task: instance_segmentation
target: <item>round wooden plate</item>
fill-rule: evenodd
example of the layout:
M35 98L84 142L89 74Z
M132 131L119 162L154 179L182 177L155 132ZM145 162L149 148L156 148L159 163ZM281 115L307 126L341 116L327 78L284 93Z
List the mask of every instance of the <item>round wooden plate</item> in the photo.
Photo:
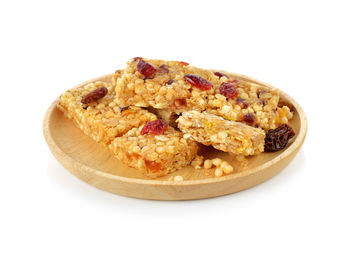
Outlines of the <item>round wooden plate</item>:
M302 108L289 96L281 91L281 100L289 105L294 112L294 116L290 124L294 130L296 135L284 150L273 153L264 153L249 158L248 166L243 170L233 174L220 177L213 176L214 169L195 169L190 166L166 176L153 180L146 177L139 171L128 167L112 156L109 150L101 144L95 142L84 134L68 119L56 107L58 100L54 101L47 111L43 123L44 135L49 147L56 158L66 169L79 178L96 187L106 191L121 195L145 199L164 200L183 200L207 198L229 194L252 187L274 176L286 166L296 154L304 142L307 130L307 120ZM212 149L202 147L201 153L207 158L219 157L234 165L234 159L229 154ZM239 74L224 72L234 78L250 81L273 88L267 84ZM83 84L97 80L110 82L111 74L87 81ZM175 182L167 180L172 176L183 175L184 182Z

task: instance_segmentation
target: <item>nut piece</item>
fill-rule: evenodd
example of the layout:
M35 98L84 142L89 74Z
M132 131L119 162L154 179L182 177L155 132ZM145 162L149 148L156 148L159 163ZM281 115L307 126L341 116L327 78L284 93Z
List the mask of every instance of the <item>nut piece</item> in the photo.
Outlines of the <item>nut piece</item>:
M102 98L108 93L108 89L105 87L100 87L96 89L82 97L81 102L81 103L85 104L89 104L98 100Z

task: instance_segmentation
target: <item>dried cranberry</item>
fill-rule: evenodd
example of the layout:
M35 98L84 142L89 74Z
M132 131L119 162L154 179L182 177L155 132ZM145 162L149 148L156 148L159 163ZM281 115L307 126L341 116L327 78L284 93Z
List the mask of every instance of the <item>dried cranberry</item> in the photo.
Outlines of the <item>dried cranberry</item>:
M146 62L142 59L140 59L137 65L137 70L146 77L148 78L152 78L151 77L157 70L154 66L149 63Z
M293 130L289 125L285 124L284 124L273 130L272 129L267 132L265 137L265 141L264 150L267 152L273 152L281 150L287 146L288 140L292 138L295 134Z
M218 76L219 78L223 77L230 78L228 76L223 73L219 72L214 72L214 75Z
M137 61L142 59L142 57L135 57L134 56L133 61Z
M82 97L81 103L86 104L93 103L91 102L96 102L98 100L102 98L108 93L108 89L105 87L100 87L96 89Z
M243 116L243 121L250 124L254 123L255 119L255 117L253 113L248 113Z
M230 83L224 83L226 82L222 83L220 87L219 86L220 94L225 96L227 98L232 99L238 95L239 93L237 89L234 84Z
M169 73L169 69L168 69L167 65L163 64L160 66L159 67L157 71L157 73Z
M188 74L184 76L185 80L193 86L197 87L198 89L202 90L202 91L211 89L213 86L213 84L205 79L197 75L192 74Z
M249 105L247 101L246 100L246 99L241 98L237 98L236 101L237 104L241 106L241 108L246 109Z
M188 66L189 64L189 63L182 61L179 62L179 63L184 66Z
M151 121L146 124L142 129L141 131L141 135L143 135L147 133L149 133L153 135L160 135L164 133L167 128L168 125L164 122L163 121L158 119L158 120Z
M166 83L167 85L171 85L174 81L173 79L169 79Z

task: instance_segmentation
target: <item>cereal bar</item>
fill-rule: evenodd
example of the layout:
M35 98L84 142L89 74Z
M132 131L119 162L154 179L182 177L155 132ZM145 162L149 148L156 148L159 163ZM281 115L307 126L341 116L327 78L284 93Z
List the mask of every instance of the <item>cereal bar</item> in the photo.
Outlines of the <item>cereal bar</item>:
M258 154L264 151L264 144L265 132L261 129L252 127L242 123L226 120L218 116L204 112L201 113L197 111L191 111L187 112L183 112L177 121L179 129L184 133L184 137L187 138L192 139L205 145L212 145L214 148L237 155L243 155L245 156Z
M291 119L293 115L287 106L278 107L279 99L279 94L278 90L274 90L254 83L230 77L220 72L215 72L190 66L184 62L156 60L149 60L141 58L134 58L127 63L127 67L123 72L117 71L116 78L114 82L116 87L116 102L122 107L132 105L143 107L152 107L178 113L191 110L204 111L221 116L229 120L242 122L253 126L257 126L266 130L275 128Z
M143 125L138 128L133 128L121 137L115 139L109 146L118 159L125 163L128 166L143 170L144 174L149 177L154 178L162 176L187 166L195 156L198 148L196 143L191 140L183 138L183 134L170 126L167 127L163 134L159 135L155 135L148 133L142 135Z
M114 138L122 135L132 128L137 127L149 121L156 119L157 116L141 108L132 106L122 109L115 103L115 92L113 86L104 82L97 81L77 88L69 90L60 96L57 107L64 112L65 116L73 120L78 127L87 135L94 139L96 141L108 145ZM94 97L90 94L99 89L104 89L105 92L103 97L97 100L93 100ZM90 101L92 103L85 103Z

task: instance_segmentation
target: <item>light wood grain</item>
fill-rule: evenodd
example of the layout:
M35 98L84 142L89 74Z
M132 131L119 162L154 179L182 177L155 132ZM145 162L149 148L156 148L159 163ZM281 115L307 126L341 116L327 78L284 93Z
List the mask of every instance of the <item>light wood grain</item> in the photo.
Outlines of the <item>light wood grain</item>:
M85 135L68 119L56 108L57 100L54 101L47 111L43 123L44 136L51 151L58 161L70 172L84 181L96 187L109 192L121 195L145 199L166 200L181 200L198 199L225 195L249 188L263 182L277 174L292 160L302 145L306 136L307 128L307 120L302 108L288 95L281 91L281 98L293 107L294 117L290 123L297 134L284 150L273 153L264 153L250 158L248 167L242 171L229 175L217 178L213 176L213 169L210 175L205 175L206 169L195 169L189 166L170 175L154 180L148 179L138 171L125 165L112 156L108 149L102 145L95 142ZM219 157L231 163L235 162L230 155L210 148L203 148L202 152L208 157ZM232 77L243 79L273 88L267 84L242 75L224 72ZM171 175L182 175L185 181L181 182L167 181ZM87 81L91 82L96 80L109 81L112 75L107 75Z

